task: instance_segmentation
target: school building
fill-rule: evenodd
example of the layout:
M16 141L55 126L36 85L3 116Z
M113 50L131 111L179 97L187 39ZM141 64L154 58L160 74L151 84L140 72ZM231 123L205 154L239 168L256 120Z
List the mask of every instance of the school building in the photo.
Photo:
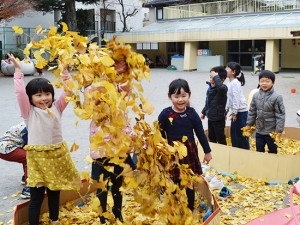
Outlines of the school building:
M149 14L145 15L146 24L143 28L127 33L117 33L118 38L129 44L140 53L145 54L154 62L154 66L163 66L175 63L178 68L185 71L196 70L208 70L210 66L223 65L230 61L235 61L240 63L243 69L253 69L255 63L253 57L257 55L265 54L265 68L274 72L290 69L300 69L300 0L243 0L207 1L179 0L148 0L143 6L149 8Z

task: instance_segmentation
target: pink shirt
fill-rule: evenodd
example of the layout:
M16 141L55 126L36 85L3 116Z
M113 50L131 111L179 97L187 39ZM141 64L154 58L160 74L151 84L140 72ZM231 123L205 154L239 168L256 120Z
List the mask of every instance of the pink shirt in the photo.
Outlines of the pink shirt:
M28 132L28 145L40 145L57 144L63 141L62 135L61 122L61 115L63 111L66 107L68 103L65 101L66 93L63 91L59 98L54 102L49 110L51 110L51 114L46 110L41 109L30 104L29 99L26 93L24 81L24 74L20 72L16 72L14 75L14 82L15 90L17 98L21 112L21 115L24 119L27 126Z

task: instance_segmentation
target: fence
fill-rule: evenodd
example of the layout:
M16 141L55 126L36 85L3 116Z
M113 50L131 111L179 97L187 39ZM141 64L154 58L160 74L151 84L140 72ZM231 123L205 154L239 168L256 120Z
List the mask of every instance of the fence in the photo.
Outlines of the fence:
M164 19L169 19L186 18L203 16L218 15L230 14L237 13L265 12L277 11L297 9L300 9L300 4L299 0L229 0L227 1L220 1L204 3L192 4L178 5L174 6L164 7L163 10Z
M21 59L23 59L23 50L26 46L26 44L30 42L30 40L34 39L36 41L42 39L42 36L38 36L35 32L35 28L21 28L23 29L23 33L22 35L18 34L15 34L14 30L10 27L0 27L0 59L4 59L7 53L12 53L16 56ZM101 31L99 30L87 30L86 32L89 41L98 42L96 43L101 44L102 39L101 38ZM106 33L104 34L104 38L109 39L112 37L112 33Z

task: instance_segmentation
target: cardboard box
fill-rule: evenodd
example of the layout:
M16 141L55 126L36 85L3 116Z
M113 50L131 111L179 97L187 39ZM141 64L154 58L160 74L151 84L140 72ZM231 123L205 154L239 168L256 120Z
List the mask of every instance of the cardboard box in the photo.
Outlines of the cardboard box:
M210 164L213 167L221 171L232 173L236 172L240 175L248 176L253 178L262 179L266 178L270 181L284 182L288 182L288 180L299 176L300 166L300 155L284 155L263 153L252 151L242 149L213 143L210 143L213 158ZM284 137L300 140L300 128L286 127L285 132ZM230 132L228 126L225 133L228 138L230 136ZM202 151L199 151L201 159L203 155Z
M209 188L208 184L202 176L201 182L195 184L195 190L203 195L209 204L208 205L213 213L202 225L220 225L220 207L218 203ZM68 201L75 201L80 199L80 196L84 196L97 190L96 184L89 184L82 180L83 185L79 192L73 191L61 191L60 202L61 206L65 205ZM14 225L28 225L28 210L29 200L17 205L14 212ZM48 199L46 194L41 209L41 215L48 211Z

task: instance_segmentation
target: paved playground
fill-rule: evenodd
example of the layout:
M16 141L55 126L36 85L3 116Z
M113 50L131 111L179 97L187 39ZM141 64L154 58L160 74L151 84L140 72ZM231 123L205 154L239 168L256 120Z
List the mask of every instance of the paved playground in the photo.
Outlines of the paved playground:
M170 102L167 95L169 83L174 79L179 78L186 79L189 83L192 91L191 100L191 105L200 113L204 105L207 86L206 82L209 78L209 73L171 71L164 69L151 69L151 82L143 81L144 95L155 106L155 110L153 114L145 118L150 122L156 120L158 115L163 108L169 106ZM13 216L13 207L18 204L24 201L20 198L18 193L24 188L20 183L23 174L21 164L9 162L0 159L0 223L10 224ZM72 157L76 164L79 171L90 171L90 166L83 160L89 153L88 147L89 143L89 122L78 120L73 112L72 106L70 104L64 112L62 120L63 128L63 135L70 147L74 141L80 146L77 152L72 153ZM281 72L276 75L275 90L283 95L286 112L286 126L297 127L296 116L296 111L300 109L300 100L299 96L300 90L300 72ZM0 135L13 125L17 124L22 120L14 92L13 78L0 76ZM258 85L258 76L249 74L251 71L245 71L246 84L243 88L245 96ZM46 72L44 76L50 80L54 79L51 73ZM25 80L26 83L34 77L26 75ZM204 119L203 124L206 129L207 121ZM290 91L294 88L296 89L296 94ZM59 94L60 90L56 90L56 98ZM74 125L76 121L79 121L78 126Z

